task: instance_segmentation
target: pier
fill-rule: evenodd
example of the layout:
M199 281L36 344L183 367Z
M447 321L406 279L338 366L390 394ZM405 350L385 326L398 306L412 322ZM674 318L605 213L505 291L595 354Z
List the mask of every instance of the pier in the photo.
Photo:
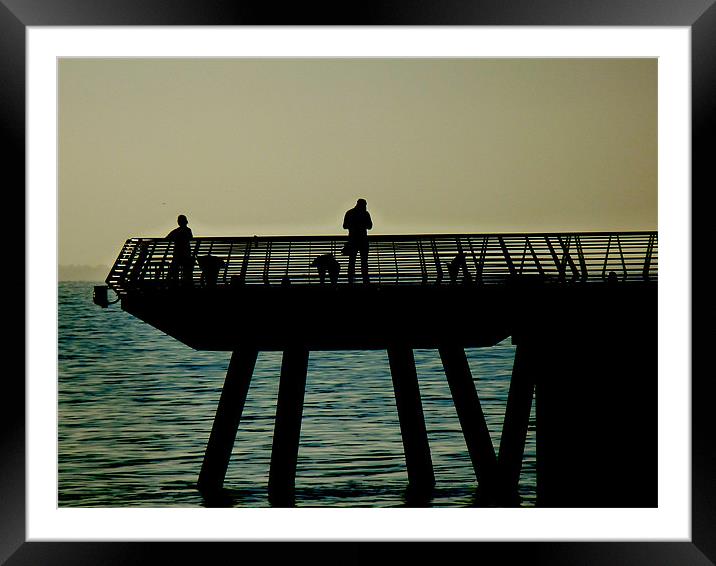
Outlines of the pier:
M657 283L658 249L656 232L398 235L369 237L369 281L364 283L358 261L355 283L347 280L348 257L342 254L345 236L198 238L191 241L191 253L198 265L181 277L170 277L173 243L164 238L133 238L126 241L105 282L116 294L123 310L197 350L231 351L231 358L197 484L204 493L221 490L259 351L283 351L268 489L274 505L291 505L295 496L295 479L308 362L311 350L387 350L411 493L428 494L436 483L413 354L416 347L438 350L480 491L491 503L508 505L516 499L526 435L533 402L536 410L537 468L537 505L557 507L649 507L657 505ZM464 348L489 348L510 337L517 348L500 444L493 446ZM340 267L336 280L319 272L313 260L330 253ZM95 304L108 306L107 287L95 288Z

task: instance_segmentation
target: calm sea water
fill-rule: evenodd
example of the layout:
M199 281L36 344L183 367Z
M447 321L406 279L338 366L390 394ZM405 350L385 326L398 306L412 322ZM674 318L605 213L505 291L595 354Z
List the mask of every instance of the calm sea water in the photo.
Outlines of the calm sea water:
M89 506L94 507L199 507L207 504L195 487L230 356L228 352L197 352L122 311L118 304L104 310L92 304L92 283L62 282L59 286L59 505L63 507ZM312 352L310 356L296 480L296 506L393 507L406 505L407 475L387 356L383 351ZM259 355L225 481L226 497L222 504L237 507L268 507L267 488L281 353L266 352ZM474 506L476 481L437 351L416 349L415 356L437 487L430 505L437 507ZM494 446L498 449L515 349L508 340L494 347L468 350L468 357ZM535 505L535 442L533 413L528 434L520 486L522 506Z

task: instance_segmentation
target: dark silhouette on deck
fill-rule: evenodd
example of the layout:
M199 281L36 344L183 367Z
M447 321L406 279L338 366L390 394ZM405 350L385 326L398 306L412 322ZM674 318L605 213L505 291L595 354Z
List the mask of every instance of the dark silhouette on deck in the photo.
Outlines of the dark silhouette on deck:
M462 273L462 283L469 283L472 281L472 277L469 271L465 254L460 250L453 259L447 264L447 268L451 283L454 284L458 282L458 278Z
M343 228L348 230L348 240L343 250L344 254L349 256L348 275L348 282L352 284L355 274L356 255L360 254L361 260L361 272L364 283L369 283L368 262L368 258L369 242L367 234L368 230L372 229L373 225L371 217L367 209L367 202L363 199L358 199L356 206L345 213L343 224Z
M330 253L326 254L323 254L315 258L311 264L312 267L316 267L319 273L320 283L324 284L326 275L328 274L330 280L333 285L338 284L338 277L340 270L340 266L334 255Z
M193 275L194 259L191 252L190 241L193 237L192 231L188 226L188 221L186 216L182 214L178 216L177 222L179 226L173 230L167 235L167 239L174 242L173 255L169 269L169 274L168 279L174 281L178 280L181 271L181 280L184 285L192 285Z
M215 286L174 286L167 267L175 242L165 239L134 238L126 242L106 281L126 311L197 350L224 350L233 352L198 482L204 493L216 493L222 486L259 351L283 351L269 481L270 500L276 505L292 504L309 352L317 350L376 349L387 350L411 494L429 494L435 481L413 350L428 348L438 350L483 501L508 506L518 501L520 474L528 428L535 426L537 447L537 505L565 507L652 507L657 505L657 234L653 232L613 233L466 234L371 236L371 285L353 285L340 278L328 287L314 262L329 253L339 265L347 259L337 254L346 239L341 236L290 237L198 238L191 240L196 257L221 256L226 264ZM468 364L464 348L491 347L511 337L516 353L499 446L489 431L480 404L480 385ZM95 302L106 308L107 294L95 289ZM351 311L350 323L326 324Z
M220 269L225 267L225 261L219 257L211 255L205 255L195 258L201 270L201 285L208 287L215 287L216 285Z

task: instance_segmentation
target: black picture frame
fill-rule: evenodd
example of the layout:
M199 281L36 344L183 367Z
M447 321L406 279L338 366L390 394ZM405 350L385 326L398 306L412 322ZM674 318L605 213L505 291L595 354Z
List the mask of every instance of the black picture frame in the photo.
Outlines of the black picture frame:
M484 25L621 26L686 26L692 31L692 187L692 201L713 184L711 141L716 123L716 7L713 0L537 0L526 2L495 0L370 1L298 3L279 8L271 3L216 0L100 0L0 0L0 133L4 141L3 182L9 210L22 222L24 207L25 161L25 35L27 26L208 25ZM294 562L357 564L402 555L401 562L439 562L467 559L489 563L590 564L706 565L716 563L716 452L711 438L714 428L710 409L713 387L709 373L692 372L692 534L690 542L489 542L457 543L461 548L447 548L444 543L400 543L356 542L334 543L304 542L265 543L125 542L25 542L25 386L19 370L11 369L10 352L20 351L24 334L18 325L6 340L0 435L0 525L0 561L10 566L46 564L211 564L221 559L269 563L289 557ZM16 274L7 280L6 301L20 304L11 298L23 295L27 304L24 275ZM693 238L692 258L700 258L704 240ZM704 342L709 332L694 333L694 343ZM672 376L684 380L691 376Z

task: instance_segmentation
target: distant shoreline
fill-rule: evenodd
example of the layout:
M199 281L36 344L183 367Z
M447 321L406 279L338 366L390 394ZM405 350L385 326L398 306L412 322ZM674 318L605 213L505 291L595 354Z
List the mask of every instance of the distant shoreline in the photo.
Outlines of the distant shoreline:
M58 268L58 280L61 282L65 281L92 282L103 282L110 270L107 266L101 265L60 265Z

